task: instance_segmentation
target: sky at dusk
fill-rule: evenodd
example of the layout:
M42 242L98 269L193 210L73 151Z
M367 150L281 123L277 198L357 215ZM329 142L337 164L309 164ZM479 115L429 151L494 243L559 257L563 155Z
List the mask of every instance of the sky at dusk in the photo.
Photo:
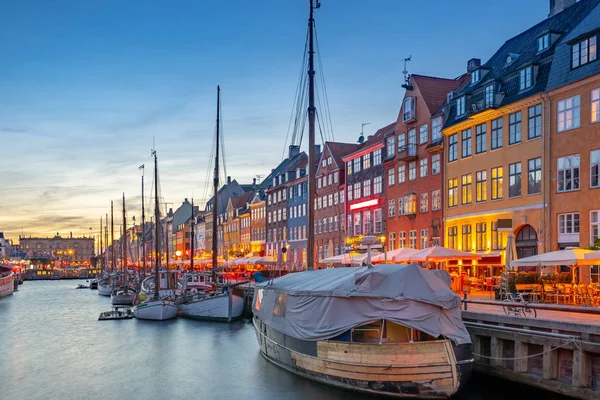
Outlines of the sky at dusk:
M177 208L185 198L195 198L198 205L205 194L207 172L210 167L209 152L215 132L216 84L221 85L225 152L228 175L242 183L250 183L255 176L265 176L281 161L304 49L309 5L308 0L131 1L34 1L4 2L0 16L0 205L0 229L7 237L66 235L98 234L101 217L110 212L111 199L119 211L122 192L127 196L128 217L140 220L141 164L145 164L146 198L151 194L153 137L158 155L161 193L169 207ZM547 17L550 0L526 0L482 1L324 0L315 16L335 141L356 142L364 121L366 135L396 120L403 94L403 59L411 54L410 73L453 78L465 72L468 59L478 57L484 62L508 39Z

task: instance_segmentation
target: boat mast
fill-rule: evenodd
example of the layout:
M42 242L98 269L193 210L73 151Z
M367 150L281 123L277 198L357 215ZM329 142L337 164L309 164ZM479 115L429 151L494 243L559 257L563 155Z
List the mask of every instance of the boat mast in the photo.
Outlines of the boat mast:
M100 239L100 246L99 257L102 257L103 253L103 249L102 230L103 230L102 217L100 219L100 235L99 233ZM103 272L105 268L103 260L101 258L101 271Z
M212 244L212 272L213 288L216 292L218 282L217 281L217 275L216 271L217 265L217 244L218 234L217 229L218 207L218 197L219 175L219 146L220 124L220 85L217 88L217 107L216 130L216 149L215 158L214 179L213 183L214 187L213 220L212 223L213 237Z
M159 224L160 220L159 215L158 192L158 187L157 158L156 151L152 149L152 154L154 157L154 171L155 179L154 177L155 195L155 266L154 289L154 298L158 300L159 294L159 266L160 260L159 251L160 247L159 228Z
M105 265L104 272L108 271L109 262L108 257L108 242L109 244L108 237L108 213L106 213L105 224L104 229L106 246L105 247Z
M191 201L192 207L191 216L191 220L190 247L190 272L193 272L194 249L194 226L195 222L194 217L194 201L192 197L192 203Z
M114 272L115 264L115 260L114 241L114 212L113 201L111 201L111 272Z
M121 249L122 257L122 271L124 275L124 279L123 280L126 285L127 279L127 273L126 269L127 253L126 249L127 247L127 230L126 225L125 202L125 197L123 191L122 200L122 206L123 228L123 236L121 241L122 243Z
M144 173L145 169L143 164L141 168L143 172L141 178L142 194L141 198L142 204L142 230L141 228L142 234L141 238L142 248L142 253L143 261L142 272L143 272L142 276L145 276L146 272L146 254L145 247L146 249L145 240L145 219L144 196Z
M313 18L314 8L320 8L320 2L316 0L316 5L313 4L313 0L309 0L310 4L309 29L309 66L308 70L309 84L309 105L308 109L309 129L308 168L308 204L307 208L308 214L308 219L307 258L307 269L310 270L314 269L314 249L315 245L314 238L314 225L315 218L314 214L315 192L315 164L316 160L315 149L315 118L316 114L315 101L314 78L315 73L314 66L314 16Z

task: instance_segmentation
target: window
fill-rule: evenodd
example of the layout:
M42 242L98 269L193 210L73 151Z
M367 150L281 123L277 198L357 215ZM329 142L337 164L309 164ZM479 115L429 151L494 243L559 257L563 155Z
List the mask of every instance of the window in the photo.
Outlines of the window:
M364 155L363 156L363 170L365 170L371 167L371 154L369 153Z
M471 225L462 225L462 250L465 251L471 251L472 247L472 234Z
M394 185L395 181L394 176L395 178L394 169L390 169L389 171L388 169L388 186L390 186Z
M320 219L318 219L318 232L319 234L322 233L322 220Z
M361 170L361 157L358 157L353 160L354 166L353 164L354 173L360 172Z
M448 248L452 249L456 249L457 245L457 228L458 227L454 226L448 228Z
M412 155L416 155L416 150L417 138L416 129L412 129L410 130L409 130L407 135L408 137L408 149L413 152ZM410 151L409 154L411 154Z
M373 165L376 166L381 164L382 160L382 150L380 149L373 151Z
M320 189L321 187L321 178L319 177L318 176L316 180L317 182L317 189Z
M590 246L596 246L600 237L600 210L595 210L590 212Z
M428 141L428 126L427 124L420 126L419 135L419 144L426 144Z
M440 210L441 208L441 191L439 190L436 190L432 191L432 210L435 211Z
M401 216L406 215L406 209L405 202L406 198L404 197L398 199L398 216Z
M378 194L382 193L382 177L380 176L374 178L373 183L374 188L373 189L374 194ZM344 199L340 198L340 202L343 202L343 200Z
M415 249L417 248L417 232L416 230L413 230L409 231L409 246L410 248Z
M361 184L362 183L358 182L354 184L354 199L356 200L360 198L361 196Z
M432 175L439 174L440 172L441 167L440 160L440 154L434 154L436 155L432 155L431 172Z
M476 202L483 202L487 200L487 170L483 170L476 172Z
M509 197L516 197L521 196L521 163L519 162L517 163L509 164Z
M590 188L596 188L600 187L600 150L594 150L590 152Z
M395 153L394 150L394 146L396 143L394 136L392 135L387 138L387 158L393 157Z
M400 232L399 232L398 236L399 240L399 248L405 248L406 246L406 232L404 231Z
M420 248L423 249L427 248L428 246L428 229L421 229L420 232Z
M344 192L342 189L339 193L339 198L340 204L344 203ZM306 213L303 214L306 215Z
M383 224L383 216L382 209L379 208L374 210L374 233L378 234L382 232Z
M480 81L480 77L481 77L479 68L478 70L477 68L476 70L472 71L471 76L471 85L475 85L476 83Z
M406 166L404 165L402 165L398 167L398 183L404 183L406 179Z
M327 163L326 165L326 159L323 159L322 162L322 167L326 167Z
M339 198L338 193L337 191L333 193L333 197L334 205L338 205L339 203Z
M436 117L436 118L432 120L432 141L436 141L442 138L442 117Z
M389 240L388 251L391 250L396 249L396 233L394 232L390 232L389 235Z
M395 216L396 203L394 199L390 199L392 200L388 200L388 217L392 217Z
M353 229L353 219L352 214L347 214L347 235L350 236L354 236Z
M516 113L510 114L509 119L509 145L520 143L522 138L521 121L521 111Z
M413 194L409 195L405 195L404 200L405 214L409 215L410 214L416 214L416 202L417 202L416 198L416 194Z
M462 96L458 98L456 102L456 114L457 116L461 116L465 114L466 112L466 100L465 96Z
M591 123L600 122L600 88L591 91Z
M597 36L592 36L582 41L572 45L572 68L576 68L580 66L596 60L597 58Z
M354 234L357 235L357 236L362 234L362 227L361 218L361 214L360 212L354 214Z
M476 154L480 154L486 152L487 150L487 138L486 125L485 123L476 126Z
M558 102L558 132L566 131L566 130L578 128L580 125L580 97L579 95Z
M481 223L477 223L476 226L476 250L479 251L485 251L487 246L487 226L485 222Z
M398 135L398 151L404 151L406 147L406 135L405 133L401 133L399 134Z
M411 180L417 179L416 178L416 162L410 162L409 165L409 175L408 179Z
M366 235L368 235L372 233L371 219L371 212L369 211L364 211L363 216L364 228L363 233Z
M371 194L371 181L370 179L363 182L363 196L366 197L370 196Z
M536 158L528 160L528 194L534 194L541 193L541 158Z
M591 266L590 271L590 281L593 283L600 283L600 266Z
M457 178L453 178L448 180L448 207L453 207L458 205L458 180Z
M422 193L420 196L420 212L423 213L427 212L428 210L428 193Z
M462 185L461 189L462 195L462 204L470 204L472 201L472 176L471 174L467 174L462 176Z
M550 33L547 33L537 38L537 51L540 52L544 51L550 47Z
M502 235L498 233L497 221L493 221L491 225L491 235L492 249L495 250L502 250L503 248L503 244Z
M520 90L522 90L529 89L533 84L533 70L532 66L528 66L520 71Z
M501 167L491 168L491 190L492 188L491 199L493 200L502 199L503 195L503 168Z
M564 192L579 189L579 177L580 157L578 153L577 155L575 155L558 158L557 162L558 166L557 181L558 187L557 192Z
M331 185L333 182L333 178L332 174L329 174L328 177L328 185Z
M449 162L457 161L458 157L458 134L454 134L449 136L448 159Z
M472 155L472 132L471 128L466 130L462 131L461 135L462 137L462 155L461 153L462 158L468 157Z
M415 106L416 100L412 97L408 97L404 99L403 108L403 122L405 122L410 121L415 119Z
M485 87L485 107L487 108L492 107L495 105L495 101L494 84L490 84Z
M336 185L338 183L338 179L339 171L335 171L333 174L333 181ZM378 151L381 152L381 150Z
M501 148L502 146L502 118L499 118L492 121L492 150Z
M347 175L351 175L353 173L352 166L352 161L348 161L347 164Z
M420 160L419 176L422 177L426 177L428 174L428 159L426 158L424 158Z
M558 226L559 234L579 234L579 213L570 213L566 214L558 214Z
M353 187L350 183L347 188L348 193L347 195L348 201L352 201L353 199Z

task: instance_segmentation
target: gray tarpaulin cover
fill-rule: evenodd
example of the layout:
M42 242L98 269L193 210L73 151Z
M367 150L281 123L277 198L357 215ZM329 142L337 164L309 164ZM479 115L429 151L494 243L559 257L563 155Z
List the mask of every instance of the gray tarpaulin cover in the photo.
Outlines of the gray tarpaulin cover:
M370 267L324 269L294 273L256 285L254 310L267 326L297 339L314 341L331 339L354 327L384 319L417 329L435 337L444 336L459 345L472 342L461 318L460 299L449 287L450 278L447 272L425 270L416 264L408 265L379 265Z

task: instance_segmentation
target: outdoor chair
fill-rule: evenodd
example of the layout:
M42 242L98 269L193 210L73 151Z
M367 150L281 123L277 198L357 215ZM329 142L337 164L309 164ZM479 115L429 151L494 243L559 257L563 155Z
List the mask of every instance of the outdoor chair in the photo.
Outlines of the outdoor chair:
M552 303L557 302L557 292L556 288L549 284L544 284L543 287L543 300L546 302L550 302Z

